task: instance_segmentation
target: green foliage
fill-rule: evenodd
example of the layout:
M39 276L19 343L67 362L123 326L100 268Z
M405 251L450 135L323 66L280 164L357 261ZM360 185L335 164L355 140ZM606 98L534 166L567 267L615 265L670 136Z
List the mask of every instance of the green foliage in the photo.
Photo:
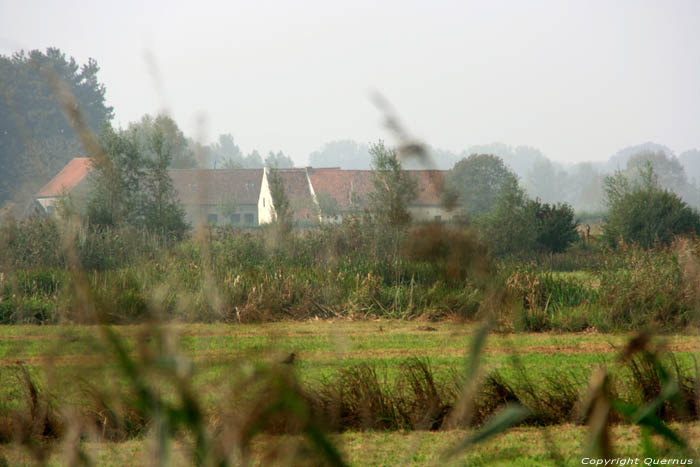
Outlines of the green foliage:
M0 257L0 267L9 269L20 268L31 268L39 266L48 267L58 267L63 265L63 256L59 247L62 241L58 223L52 218L47 219L39 216L31 216L19 222L13 218L4 218L0 224L0 249L3 253Z
M370 153L372 157L373 183L373 191L369 193L369 209L377 223L398 227L407 225L411 221L411 216L408 210L408 206L417 197L417 183L403 168L396 152L386 147L383 142L380 141L370 147Z
M203 147L201 151L207 153L212 166L215 168L229 169L252 168L262 168L265 166L261 157L257 150L251 151L247 156L243 154L240 148L235 142L232 134L221 134L216 142L212 143L209 147Z
M123 224L138 225L143 223L141 208L143 204L143 194L141 190L141 181L145 175L145 158L140 149L139 142L122 130L116 131L109 126L105 126L100 135L100 143L104 154L92 158L92 170L89 176L89 182L91 186L91 195L88 205L88 222L93 225L112 226Z
M84 154L71 122L64 114L51 86L52 81L61 80L76 99L85 124L89 130L96 131L113 118L113 108L105 105L105 86L98 81L99 66L92 58L81 66L72 58L66 58L65 54L56 48L48 48L45 53L38 50L16 53L12 57L0 56L0 205L13 197L27 194L31 196L45 183L63 168L70 159Z
M691 208L674 193L659 187L653 167L647 164L637 180L630 180L621 173L605 179L605 188L609 210L607 220L604 226L604 238L610 246L615 247L620 242L637 244L645 248L649 248L656 244L667 245L678 235L696 234L700 232L700 214Z
M88 221L91 225L102 226L114 226L127 225L177 237L181 237L189 227L184 221L185 213L179 202L167 170L171 164L173 156L172 147L168 140L168 133L155 123L151 132L145 135L135 129L114 131L111 127L105 127L100 138L103 154L93 158L93 170L90 175L91 197L88 204Z
M679 252L670 250L660 251L645 251L639 248L630 248L623 253L610 258L600 271L600 304L608 310L605 322L602 327L609 329L638 329L652 326L664 330L681 328L693 318L698 306L697 284L692 277L688 277L679 259Z
M530 209L534 211L534 215L536 220L536 232L537 230L536 242L539 248L545 251L556 253L560 253L564 251L574 242L579 238L573 208L567 204L542 204L539 199L530 202Z
M173 156L167 144L166 135L157 129L151 134L150 147L153 154L146 162L147 169L143 183L143 188L146 200L144 204L144 225L148 230L161 233L169 233L181 237L189 227L185 221L185 212L179 202L171 179L168 172Z
M517 183L517 179L514 173L507 168L501 158L490 154L474 154L457 162L450 172L448 182L451 188L457 193L462 210L466 215L479 217L489 214L494 209L504 187Z
M270 168L293 168L294 164L290 157L285 155L282 151L275 153L270 151L267 158L265 159L264 166Z
M273 227L279 235L286 236L290 234L292 229L294 213L288 197L286 191L282 178L275 169L270 169L267 173L273 209Z
M490 246L491 251L497 256L517 255L534 251L537 244L537 228L536 219L529 207L528 200L522 188L518 186L517 180L512 180L503 187L492 213L487 218L482 232L486 243Z
M171 117L161 114L154 118L149 115L144 115L140 121L129 125L127 131L131 138L146 155L149 159L157 159L159 152L167 153L169 157L169 168L184 169L198 166L195 155L187 140L175 121ZM158 147L154 147L154 140L158 141Z
M567 204L556 204L552 205L535 200L529 200L524 191L518 184L516 179L512 179L503 187L492 214L483 220L483 232L486 241L491 247L493 253L498 256L528 256L535 252L543 252L560 253L567 249L578 237L573 209Z
M318 208L322 216L329 218L331 218L339 214L340 210L339 204L336 199L329 194L325 192L317 192L316 196L318 203Z

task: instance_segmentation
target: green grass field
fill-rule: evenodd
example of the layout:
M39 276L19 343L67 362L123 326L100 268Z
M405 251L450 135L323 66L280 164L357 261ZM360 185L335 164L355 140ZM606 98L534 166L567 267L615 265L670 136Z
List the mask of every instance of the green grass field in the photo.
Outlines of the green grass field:
M194 387L210 416L217 414L217 405L230 382L232 366L243 359L265 362L277 362L293 351L299 356L293 367L301 381L311 384L332 376L340 369L362 362L378 364L384 378L395 379L400 363L412 356L428 359L439 379L463 370L475 327L450 322L430 323L385 321L323 321L276 323L257 325L172 325L167 328L171 343L186 360L192 362ZM21 381L16 376L18 363L22 363L43 387L51 389L56 404L79 403L83 396L74 382L80 379L119 385L123 382L109 359L102 357L102 345L97 326L0 326L0 395L4 408L23 404ZM486 371L498 369L509 378L517 379L516 363L534 381L565 371L584 383L600 365L615 365L616 354L630 336L592 333L566 334L499 334L491 333L481 359ZM476 447L456 461L470 465L551 465L560 457L568 465L580 465L580 456L586 435L586 427L564 425L545 428L521 427ZM467 434L463 430L441 432L351 432L333 436L347 458L353 465L413 465L440 464L440 454ZM145 438L118 443L86 442L85 449L98 464L122 465L132 458L144 458L149 455L149 439ZM658 344L673 351L682 365L691 365L700 354L700 341L697 331L657 338ZM616 429L615 446L620 455L642 456L639 433L636 427L621 426ZM271 444L283 449L293 437L265 436L257 441L256 462L262 464ZM134 353L146 326L125 326L116 328ZM15 444L0 445L0 451L11 465L30 461L30 457ZM700 432L695 424L675 425L698 448ZM57 453L52 462L60 463L66 461ZM177 449L172 461L178 463Z

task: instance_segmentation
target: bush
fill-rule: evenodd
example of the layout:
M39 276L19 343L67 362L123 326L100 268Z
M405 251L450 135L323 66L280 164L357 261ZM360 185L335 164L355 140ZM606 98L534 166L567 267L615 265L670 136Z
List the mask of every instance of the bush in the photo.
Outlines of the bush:
M613 248L620 242L637 244L646 249L656 245L669 245L677 235L700 234L700 214L689 206L674 193L659 187L653 170L649 166L636 184L631 183L621 174L606 178L605 186L609 211L607 220L603 227L605 240Z
M556 253L560 253L564 251L579 238L577 230L578 224L575 219L573 208L569 205L565 203L555 204L542 203L538 200L530 201L530 209L534 212L536 231L536 242L539 249L549 252Z

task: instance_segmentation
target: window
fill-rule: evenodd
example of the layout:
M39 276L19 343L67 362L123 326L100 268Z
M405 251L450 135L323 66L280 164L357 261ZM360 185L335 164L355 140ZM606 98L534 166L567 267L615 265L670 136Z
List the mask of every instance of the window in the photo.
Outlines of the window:
M207 221L210 224L214 224L215 226L218 222L218 215L216 214L208 214Z
M262 202L263 207L265 207L265 197L264 199L263 197Z
M435 217L434 215L434 219L436 222L440 222L442 220L441 215L436 215Z
M230 216L230 220L231 224L239 224L241 219L240 214L233 214Z
M249 225L253 225L255 222L255 215L250 213L246 213L248 214L244 214L244 219L245 223Z
M55 207L56 206L50 205L48 206L47 207L47 213L50 215L55 215L56 210Z

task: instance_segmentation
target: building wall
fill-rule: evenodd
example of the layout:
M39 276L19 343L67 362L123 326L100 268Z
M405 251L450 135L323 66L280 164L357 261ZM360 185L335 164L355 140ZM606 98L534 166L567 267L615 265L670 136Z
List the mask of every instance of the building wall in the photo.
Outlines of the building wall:
M47 214L55 214L55 210L54 209L55 207L56 197L44 197L42 198L37 198L37 200Z
M433 222L437 220L441 222L453 220L455 212L448 212L443 206L410 206L408 209L414 221L421 222ZM321 220L322 223L331 224L342 224L343 218L351 214L348 212L338 213L338 216L323 216ZM362 211L358 211L354 213L359 216Z
M271 191L268 179L269 169L265 167L263 174L263 178L262 180L260 194L257 207L259 223L262 224L270 223L274 220L274 215Z
M420 222L445 221L449 221L453 219L455 214L454 212L449 212L443 207L438 205L436 206L413 206L409 207L409 211L413 219L414 220Z
M211 225L241 227L259 225L258 210L256 205L237 205L234 212L227 212L230 210L218 205L185 205L186 221L195 227L202 225Z

